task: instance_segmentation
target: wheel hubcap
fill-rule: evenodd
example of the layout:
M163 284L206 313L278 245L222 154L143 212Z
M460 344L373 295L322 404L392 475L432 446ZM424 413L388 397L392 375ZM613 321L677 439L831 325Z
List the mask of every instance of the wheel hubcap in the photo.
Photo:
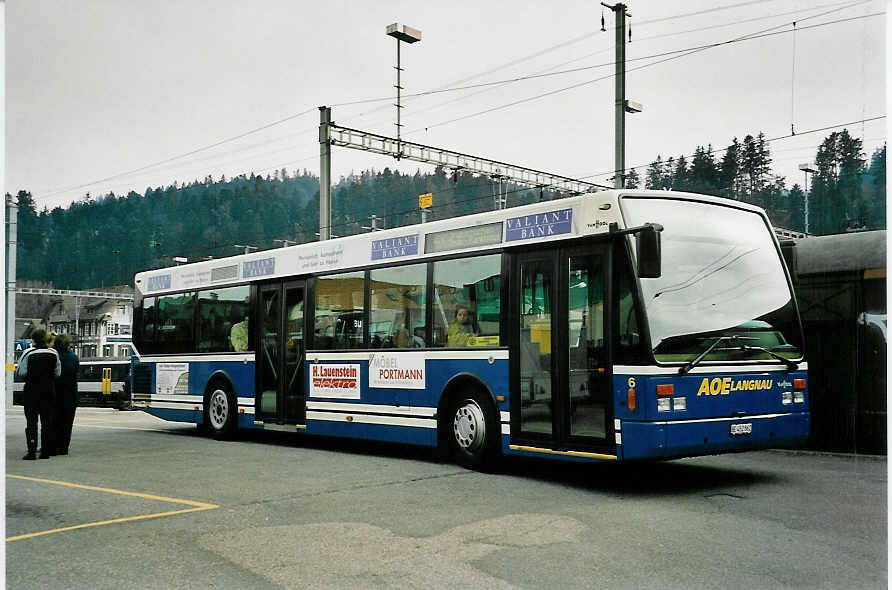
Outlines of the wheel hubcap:
M485 436L485 420L483 412L479 405L473 400L465 400L457 409L455 414L453 427L455 439L459 447L469 452L474 452L482 447Z
M209 415L212 426L218 430L222 429L225 425L228 417L228 399L226 393L221 390L215 390L212 395L210 402Z

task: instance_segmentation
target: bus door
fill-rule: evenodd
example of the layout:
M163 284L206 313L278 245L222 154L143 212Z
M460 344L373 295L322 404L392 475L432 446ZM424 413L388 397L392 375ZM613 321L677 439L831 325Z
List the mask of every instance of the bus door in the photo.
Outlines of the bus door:
M306 395L304 388L304 364L305 356L304 333L305 285L302 280L262 285L259 289L258 327L255 363L257 387L255 412L258 419L268 422L301 425L305 423Z
M590 245L583 248L561 249L523 253L517 256L513 276L516 283L511 289L514 338L511 410L512 442L521 441L557 450L610 451L615 450L609 358L606 343L610 342L608 323L608 246Z

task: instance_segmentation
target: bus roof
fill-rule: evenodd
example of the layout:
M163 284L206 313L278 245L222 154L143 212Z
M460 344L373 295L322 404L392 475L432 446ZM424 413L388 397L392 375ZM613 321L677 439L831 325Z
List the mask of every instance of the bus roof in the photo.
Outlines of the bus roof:
M628 189L600 191L572 197L367 233L233 256L137 273L135 277L135 289L142 296L229 285L288 276L296 276L418 260L445 254L458 254L607 233L612 223L625 227L619 203L622 196L698 201L732 206L764 215L764 211L756 206L717 197L689 193Z
M807 276L843 272L858 272L870 269L886 268L886 230L871 231L811 237L801 239L796 242L798 264L797 271L800 276Z

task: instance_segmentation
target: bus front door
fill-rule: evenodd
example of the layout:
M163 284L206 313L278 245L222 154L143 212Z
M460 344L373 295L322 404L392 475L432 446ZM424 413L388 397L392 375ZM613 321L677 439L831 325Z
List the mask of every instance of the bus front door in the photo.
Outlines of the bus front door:
M517 288L511 288L515 338L512 406L512 441L555 450L587 451L614 454L615 450L607 344L609 337L606 321L609 302L607 284L608 247L590 245L583 248L531 252L518 255L514 272Z
M259 290L260 304L258 314L258 339L255 362L257 386L255 413L259 420L269 423L304 425L306 412L306 397L304 389L304 318L305 286L303 281L262 285Z

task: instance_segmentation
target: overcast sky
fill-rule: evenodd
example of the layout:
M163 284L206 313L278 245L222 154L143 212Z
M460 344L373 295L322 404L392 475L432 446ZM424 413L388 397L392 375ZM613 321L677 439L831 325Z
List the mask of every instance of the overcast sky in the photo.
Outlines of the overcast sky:
M217 0L158 2L128 0L10 0L6 7L6 191L31 190L40 205L64 206L85 194L119 194L212 176L302 168L319 173L318 107L394 95L396 42L384 32L395 21L422 30L422 42L401 48L405 94L579 68L584 70L489 87L456 91L405 100L403 114L405 139L609 185L614 163L613 12L603 10L609 32L600 32L601 6L595 1L454 0L449 2L331 0L327 2ZM649 57L764 32L780 34L718 46L627 73L627 98L644 104L644 113L627 116L627 165L644 167L657 156L690 155L697 145L726 146L732 138L762 132L769 138L789 135L792 123L799 136L770 143L776 172L787 177L787 186L804 181L797 165L813 158L816 147L830 130L805 135L808 130L886 115L886 14L884 1L846 2L830 0L629 0L633 41L627 45L628 70L679 54ZM393 99L332 108L335 123L387 135L395 135ZM427 166L340 148L333 151L332 178L371 168L432 169ZM885 119L848 126L851 133L863 138L868 156L885 140L887 123ZM127 173L305 112L301 115L233 141L139 172ZM481 114L488 110L546 93L554 94Z

